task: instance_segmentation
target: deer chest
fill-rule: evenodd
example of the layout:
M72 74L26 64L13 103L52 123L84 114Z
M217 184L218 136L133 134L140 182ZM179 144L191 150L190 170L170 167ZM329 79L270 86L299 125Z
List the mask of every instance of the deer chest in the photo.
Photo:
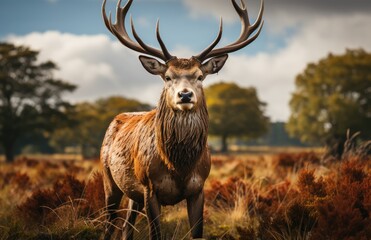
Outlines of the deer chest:
M192 175L187 177L183 179L179 179L174 176L170 174L165 174L160 178L153 181L153 188L162 206L163 205L173 205L191 196L200 192L203 188L204 184L204 180L197 173L193 173Z

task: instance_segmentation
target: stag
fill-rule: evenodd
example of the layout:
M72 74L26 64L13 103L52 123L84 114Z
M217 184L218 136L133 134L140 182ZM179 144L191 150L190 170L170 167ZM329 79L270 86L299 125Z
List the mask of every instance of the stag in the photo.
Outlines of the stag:
M123 228L123 239L133 239L134 226L137 215L144 208L148 219L150 239L161 239L159 219L161 206L168 205L174 205L185 199L187 203L187 209L192 238L202 238L203 232L204 183L209 174L211 163L207 144L208 126L208 114L202 84L207 75L219 72L228 58L227 54L238 50L248 45L258 37L263 25L262 16L264 4L262 0L258 16L254 24L250 24L245 4L241 1L241 7L233 0L231 1L242 22L242 29L239 38L234 42L224 47L215 48L222 36L222 20L220 20L219 32L215 40L204 50L199 54L188 59L178 58L170 54L160 36L158 20L156 27L156 35L161 49L154 48L144 43L137 33L131 18L131 29L135 41L129 37L125 25L125 19L133 0L128 0L125 6L121 8L121 0L118 1L116 12L116 22L112 24L111 17L107 17L105 8L106 0L104 0L102 8L103 19L107 28L123 45L137 52L155 57L139 56L140 62L149 73L160 76L164 82L164 87L157 108L148 112L122 113L115 117L109 126L104 138L101 150L101 160L103 164L103 174L106 206L108 213L108 219L104 239L110 239L114 229L113 221L117 215L121 200L124 195L129 198L126 219ZM163 63L157 60L161 59Z

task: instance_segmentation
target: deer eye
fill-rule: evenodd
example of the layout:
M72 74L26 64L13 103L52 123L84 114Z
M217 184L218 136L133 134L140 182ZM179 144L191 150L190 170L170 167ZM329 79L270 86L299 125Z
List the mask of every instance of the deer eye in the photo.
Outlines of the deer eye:
M197 79L197 80L202 81L203 79L203 75L200 75Z
M166 76L165 79L167 81L171 81L171 78L168 76Z

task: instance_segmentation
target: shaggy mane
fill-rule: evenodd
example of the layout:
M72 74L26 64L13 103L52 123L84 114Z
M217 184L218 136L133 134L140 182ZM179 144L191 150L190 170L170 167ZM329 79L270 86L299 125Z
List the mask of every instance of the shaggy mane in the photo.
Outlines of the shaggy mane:
M156 124L156 135L157 147L161 155L169 169L175 169L178 173L191 171L206 149L208 129L208 114L204 97L200 99L199 106L193 110L184 112L175 110L167 106L165 99L166 91L164 91L161 96L160 103L157 110L155 126Z

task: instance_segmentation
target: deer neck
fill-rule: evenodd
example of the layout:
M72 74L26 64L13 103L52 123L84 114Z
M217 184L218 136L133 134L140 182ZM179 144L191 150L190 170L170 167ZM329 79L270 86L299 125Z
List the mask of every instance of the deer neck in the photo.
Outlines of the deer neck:
M195 164L201 157L207 148L208 122L208 114L204 97L193 110L187 111L180 111L172 109L166 102L166 97L164 92L161 97L160 102L157 109L155 125L156 127L156 141L157 147L163 160L169 169L174 170L179 173L192 171Z

